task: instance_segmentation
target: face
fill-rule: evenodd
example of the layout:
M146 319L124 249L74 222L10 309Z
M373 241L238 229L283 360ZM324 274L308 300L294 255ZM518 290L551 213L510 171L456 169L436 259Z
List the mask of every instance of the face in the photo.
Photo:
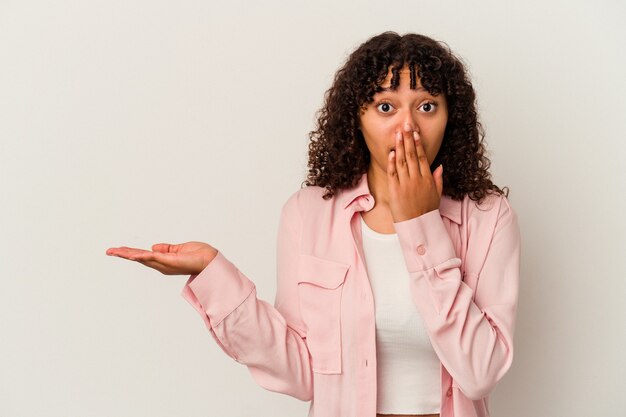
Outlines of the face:
M410 73L407 65L399 72L400 80L399 85L395 91L390 89L378 93L373 96L374 101L362 109L359 120L361 129L371 156L371 163L376 165L386 173L389 151L395 148L395 133L402 130L404 125L408 123L413 130L417 130L430 166L436 156L441 146L448 117L447 103L443 93L436 96L432 95L422 87L418 78L416 90L410 89ZM391 84L391 71L380 87L389 88Z

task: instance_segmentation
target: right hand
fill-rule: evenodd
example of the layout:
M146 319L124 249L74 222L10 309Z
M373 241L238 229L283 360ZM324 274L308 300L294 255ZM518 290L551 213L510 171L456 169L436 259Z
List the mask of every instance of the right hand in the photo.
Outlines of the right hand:
M152 246L152 251L127 247L109 248L105 253L110 256L115 256L139 262L160 272L166 275L187 275L198 274L218 255L218 250L210 245L202 242L189 242L175 245L164 243L159 243Z

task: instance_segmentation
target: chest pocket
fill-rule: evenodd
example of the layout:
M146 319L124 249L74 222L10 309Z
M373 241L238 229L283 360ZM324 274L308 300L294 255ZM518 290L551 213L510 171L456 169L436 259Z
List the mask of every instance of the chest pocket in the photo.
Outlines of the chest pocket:
M298 262L298 292L301 316L307 327L307 343L311 356L312 370L317 373L330 374L340 374L342 369L341 330L341 298L344 282L350 265L339 262L310 255L300 254Z

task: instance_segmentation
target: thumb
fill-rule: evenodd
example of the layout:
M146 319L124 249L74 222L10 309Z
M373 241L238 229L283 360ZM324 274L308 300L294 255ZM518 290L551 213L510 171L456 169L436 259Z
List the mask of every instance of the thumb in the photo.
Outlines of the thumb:
M158 243L151 246L153 252L159 252L163 253L176 252L179 245L173 245L166 243Z
M441 197L443 189L443 166L441 163L435 170L433 175L438 193L440 197Z

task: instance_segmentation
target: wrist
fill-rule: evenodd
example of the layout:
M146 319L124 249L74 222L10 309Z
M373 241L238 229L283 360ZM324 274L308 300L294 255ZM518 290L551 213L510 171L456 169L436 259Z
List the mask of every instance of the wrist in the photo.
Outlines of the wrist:
M219 251L217 249L213 248L209 248L203 256L202 269L203 270L214 260L217 255Z

